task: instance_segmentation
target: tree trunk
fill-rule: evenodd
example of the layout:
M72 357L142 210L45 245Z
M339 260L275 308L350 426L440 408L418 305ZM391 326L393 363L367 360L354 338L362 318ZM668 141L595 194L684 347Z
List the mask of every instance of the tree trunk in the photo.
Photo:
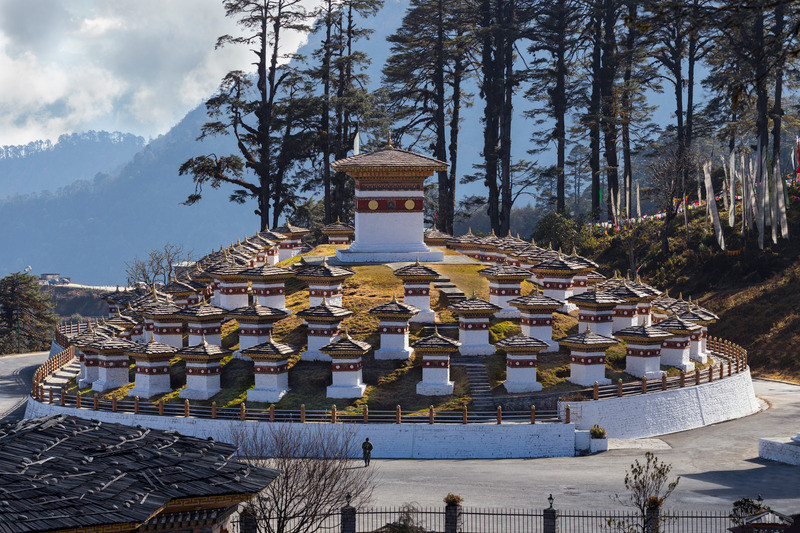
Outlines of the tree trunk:
M502 51L503 75L502 111L500 119L500 145L501 167L501 196L502 202L500 223L498 235L502 237L507 236L510 230L510 219L512 204L511 147L511 126L513 114L513 104L514 72L513 68L514 40L512 33L515 27L516 17L514 0L504 0L503 15L505 31L503 35Z
M621 125L623 161L624 166L623 185L625 200L626 217L631 219L632 203L632 172L630 128L633 115L632 80L633 56L637 36L636 29L638 4L631 1L628 5L628 34L626 40L625 70L623 76L623 89L621 97Z
M593 34L592 69L592 86L588 112L589 122L591 186L591 216L594 221L600 221L600 197L601 193L600 182L600 110L601 92L600 83L602 36L602 22L600 5L600 0L595 0L592 16Z
M498 97L495 52L495 39L493 27L494 20L491 0L481 0L481 23L483 35L481 57L483 77L481 90L485 101L484 116L484 142L483 153L485 165L485 182L488 192L488 215L492 230L499 230L499 192L497 179L498 173L498 128L500 110L497 105Z
M614 83L616 72L616 49L615 28L617 19L616 14L616 0L604 0L603 20L604 34L602 53L602 63L600 80L602 99L602 114L601 123L604 139L604 154L606 162L606 171L608 186L608 194L607 201L609 218L616 218L618 206L616 206L618 195L618 158L617 154L616 95L614 88Z
M556 180L556 209L558 213L565 213L565 186L566 116L567 101L566 88L566 78L567 74L566 63L566 45L565 40L566 36L563 32L556 48L555 86L552 98L555 121L554 135L557 145ZM558 0L558 20L557 27L566 32L566 0Z
M450 235L454 235L455 194L457 175L458 136L460 127L461 83L464 71L461 44L462 35L460 31L457 37L459 43L454 60L452 84L452 111L450 123L450 142L449 147L450 163L448 185L448 195L445 215L444 213L442 230Z
M332 0L326 0L326 34L323 46L323 61L322 70L323 90L322 113L321 122L322 130L321 135L323 154L324 221L327 225L333 221L331 206L331 173L330 158L331 154L330 131L330 92L331 57L332 53L331 48L332 12Z
M436 44L433 52L435 57L434 86L435 110L434 115L435 137L435 151L434 156L441 161L447 161L446 142L445 101L444 45L445 17L443 0L436 0ZM438 181L438 205L437 216L440 220L447 209L449 197L449 187L447 170L437 171Z

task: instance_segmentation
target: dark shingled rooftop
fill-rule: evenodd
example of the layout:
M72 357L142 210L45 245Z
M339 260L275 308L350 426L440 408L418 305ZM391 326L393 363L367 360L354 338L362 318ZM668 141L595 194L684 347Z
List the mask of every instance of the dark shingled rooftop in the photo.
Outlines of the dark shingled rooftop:
M309 231L308 229L293 225L289 223L287 223L271 231L273 231L279 234L282 234L288 237L289 234L298 233L308 233Z
M275 341L271 337L269 341L241 350L242 354L266 355L271 356L288 356L297 352L297 349L287 344Z
M638 326L633 326L622 329L612 335L619 336L636 337L654 339L664 339L672 337L674 335L657 326L645 326L642 325Z
M197 305L191 306L185 309L180 310L177 314L182 316L199 318L221 316L225 314L226 310L220 307L204 302Z
M322 304L304 309L296 313L297 316L305 318L323 318L327 317L332 318L344 318L352 315L352 311L343 307L330 304L324 299Z
M507 277L527 277L531 275L531 271L520 267L509 265L498 265L479 270L478 273L486 276Z
M338 338L330 343L320 348L320 351L325 352L368 352L372 347L369 343L350 338L347 334L343 334Z
M337 220L338 221L326 225L321 228L321 232L323 233L335 231L336 232L354 232L354 226Z
M320 265L309 265L297 270L295 275L300 278L303 277L348 277L354 275L353 271L346 268L328 264L326 257Z
M515 335L517 336L508 337L497 342L495 346L500 349L513 348L547 348L549 344L539 339L524 335Z
M225 349L220 346L210 344L203 339L201 343L197 345L182 348L176 352L177 354L195 356L210 356L214 357L219 356L224 356L232 352Z
M618 286L607 291L619 297L625 299L631 299L646 298L654 295L641 287L637 286L630 282L625 281Z
M510 305L521 307L534 306L541 307L546 306L558 308L562 306L564 303L552 297L541 294L535 293L516 298L509 301Z
M389 147L341 159L333 162L330 167L339 170L346 170L351 168L366 167L416 167L434 170L445 170L447 167L447 163L427 156L408 151Z
M244 270L239 274L243 277L250 278L258 277L265 278L285 278L294 276L294 272L287 268L270 265L259 266L250 268Z
M234 445L180 435L176 432L133 427L61 415L0 424L0 533L15 533L69 529L86 529L121 523L144 524L170 501L187 498L235 495L249 496L257 494L279 475L278 471L245 464L233 459L236 449Z
M430 267L429 267L416 262L396 269L393 274L398 277L439 277L439 273Z
M571 335L558 339L558 343L581 345L589 346L593 345L602 346L606 346L616 344L619 342L617 339L598 334L588 329L581 333Z
M136 344L132 347L126 350L127 353L133 355L137 354L148 355L173 354L177 351L177 348L157 342L152 337L149 342Z
M257 302L255 304L230 310L225 312L227 316L242 317L285 317L290 314L282 309L259 305Z
M502 307L485 300L473 296L473 297L451 304L446 308L457 313L462 312L476 311L495 312L501 310Z
M667 330L694 331L702 329L702 327L694 322L673 316L663 321L657 323L657 327Z
M455 350L462 345L459 341L443 336L436 331L433 335L422 338L411 344L411 347L415 349L419 348L428 349L434 349Z
M613 305L625 303L625 300L607 291L588 291L581 294L572 296L567 298L567 301L579 303L583 302L588 303Z
M376 306L370 309L368 313L383 314L394 314L407 316L408 315L415 315L419 313L419 309L412 305L397 300L393 297L391 301Z
M88 347L92 348L92 349L101 351L110 350L127 350L135 346L135 343L124 339L113 337L108 337L104 338L99 338L93 342L89 343Z

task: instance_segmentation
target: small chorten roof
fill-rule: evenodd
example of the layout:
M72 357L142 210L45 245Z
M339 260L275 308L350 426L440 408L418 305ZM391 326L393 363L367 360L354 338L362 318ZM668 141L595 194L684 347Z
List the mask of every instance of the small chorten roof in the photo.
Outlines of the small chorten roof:
M400 267L394 270L393 274L397 277L403 279L403 280L408 279L412 281L418 279L422 281L437 279L440 275L437 271L430 267L420 264L417 259L414 263Z
M424 230L424 240L449 240L453 238L453 236L441 231L434 225L433 228L429 228Z
M142 343L136 344L132 347L126 350L126 354L136 359L137 357L148 358L152 357L168 359L177 352L177 348L155 341L151 335L151 339L146 343Z
M150 305L142 309L142 314L149 318L156 319L173 317L179 314L182 309L176 305L170 302L154 302L154 305Z
M79 348L90 347L92 343L104 338L108 338L109 336L101 332L96 331L92 326L90 328L71 338L71 343Z
M501 279L517 280L521 281L529 277L532 273L528 270L520 267L504 264L482 269L478 271L479 274L490 279L494 278Z
M322 279L337 280L341 280L353 276L354 272L347 268L327 264L327 257L325 257L320 265L308 265L303 267L295 272L297 278L307 283Z
M513 299L508 302L509 304L522 310L531 311L546 311L551 312L563 306L563 302L552 297L536 293L533 293Z
M244 279L250 281L284 281L292 278L295 274L293 271L287 268L271 265L261 265L263 266L252 267L241 271L240 276Z
M395 148L390 145L387 147L337 160L331 163L331 167L338 171L345 171L366 168L384 168L388 167L403 168L412 168L431 171L447 170L447 163L433 158L409 151Z
M235 262L226 262L221 262L210 267L205 271L215 279L235 279L240 278L241 273L249 267Z
M608 291L587 291L581 294L571 296L567 298L568 301L574 303L580 307L585 307L589 308L596 307L607 307L612 308L619 304L625 303L625 300Z
M266 229L258 233L259 236L270 241L278 242L283 241L288 239L288 236L275 230Z
M640 325L625 328L613 333L614 336L629 343L642 343L642 341L662 341L673 337L673 334L657 326L648 326Z
M677 318L697 323L701 325L705 325L709 324L713 320L709 316L699 311L695 308L681 313L677 315Z
M538 352L549 347L549 345L545 342L536 338L520 334L515 336L505 338L499 341L495 345L496 348L506 351L508 353L525 353Z
M286 223L274 229L273 231L291 238L299 237L306 234L311 230L297 226L290 223Z
M412 344L410 345L413 349L421 352L438 353L443 353L456 352L461 345L461 342L451 338L443 336L439 333L437 327L434 334L421 338Z
M566 257L561 252L557 252L557 256L544 259L530 268L535 272L540 273L552 272L569 273L574 274L582 270L585 270L590 267L575 262Z
M176 353L186 360L189 361L196 361L219 360L232 352L216 345L212 345L207 342L204 336L200 344L179 349Z
M693 333L702 329L702 327L694 322L673 316L663 321L657 323L657 327L676 334L685 334L687 335Z
M345 331L339 335L335 340L320 348L321 352L334 356L361 356L368 352L372 347L369 343L351 338Z
M288 312L282 309L262 305L256 301L253 305L241 307L231 310L225 311L225 316L245 321L268 320L276 321L289 316Z
M321 232L324 234L331 234L335 235L348 234L353 234L355 230L354 226L340 221L338 218L337 221L326 225L321 228Z
M275 341L270 334L269 340L263 343L241 350L242 355L253 356L257 360L281 360L286 359L291 355L297 353L297 349L287 344Z
M449 305L447 309L457 315L470 316L487 316L496 313L502 309L502 307L477 297L473 293L472 297Z
M629 302L635 302L644 301L655 296L648 291L631 283L623 279L623 283L616 287L607 291L614 295Z
M573 262L579 265L585 266L587 268L596 269L599 265L593 261L585 257L578 255L576 251L575 247L573 247L572 254L566 257L568 260Z
M596 283L602 282L603 281L607 279L606 276L595 270L591 272L590 272L587 277L589 282Z
M100 338L89 344L87 346L96 351L100 352L117 353L121 353L137 345L136 343L123 339L115 337L107 337L105 338Z
M620 342L617 339L599 334L587 328L584 332L567 336L558 340L559 345L567 348L586 351L588 349L595 351L604 350Z
M324 296L321 305L314 306L304 309L296 313L297 316L308 319L328 319L334 321L339 321L352 315L352 311L343 307L330 304Z
M123 314L119 309L116 315L106 320L106 323L122 327L127 329L134 326L139 322L131 316Z
M181 310L177 314L188 318L207 319L219 319L223 318L227 311L222 308L203 301L197 304Z
M391 301L376 306L370 309L368 312L377 316L380 318L409 318L419 313L420 310L414 306L397 300L394 294Z

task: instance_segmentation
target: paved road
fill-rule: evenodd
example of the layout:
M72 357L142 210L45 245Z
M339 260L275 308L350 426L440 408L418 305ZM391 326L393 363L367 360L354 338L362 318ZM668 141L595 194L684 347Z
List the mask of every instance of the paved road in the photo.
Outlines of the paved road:
M687 509L728 511L732 501L744 496L755 497L760 493L775 510L800 514L800 468L758 460L758 437L787 436L800 432L800 386L758 380L754 382L757 395L772 404L772 408L746 418L639 442L624 441L617 444L630 447L588 457L568 458L489 460L377 460L372 463L382 482L375 492L374 504L379 505L398 505L405 502L417 502L422 505L440 505L443 497L450 492L460 494L469 506L545 508L548 494L552 493L558 506L567 509L610 509L620 506L612 497L624 493L623 478L630 464L650 449L661 459L673 465L673 472L682 478L668 505Z
M32 377L35 371L48 357L49 352L36 352L38 353L0 356L0 423L21 418L24 413L25 403L31 385Z

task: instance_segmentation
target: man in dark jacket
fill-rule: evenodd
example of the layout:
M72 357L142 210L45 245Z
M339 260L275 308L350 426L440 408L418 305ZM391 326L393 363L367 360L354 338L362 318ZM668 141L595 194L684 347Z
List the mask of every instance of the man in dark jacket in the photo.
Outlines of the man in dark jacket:
M363 444L362 442L363 459L365 463L365 467L370 465L371 453L373 449L373 445L369 440L369 438L366 438Z

